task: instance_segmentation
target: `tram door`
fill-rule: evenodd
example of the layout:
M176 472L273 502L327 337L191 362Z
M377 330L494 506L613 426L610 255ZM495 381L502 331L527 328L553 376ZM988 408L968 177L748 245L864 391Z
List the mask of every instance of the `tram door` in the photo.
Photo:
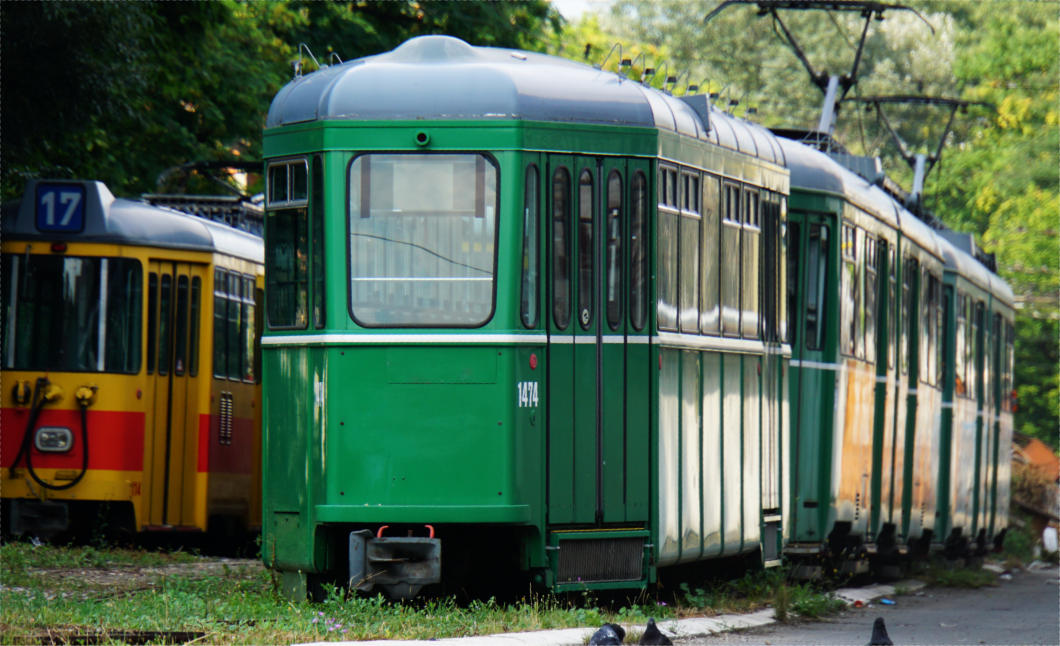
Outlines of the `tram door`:
M196 519L196 501L206 493L196 490L196 481L199 434L199 364L203 289L206 273L205 266L177 262L152 260L149 264L146 301L148 305L146 366L149 386L146 393L145 452L143 495L147 525L182 527L202 525L206 519Z
M642 382L647 371L647 344L629 345L629 233L630 171L638 168L638 160L565 156L552 156L549 160L548 194L549 244L549 523L584 525L647 521L648 479L649 474L647 387L631 399L626 391L630 382ZM645 169L640 169L641 191L646 194ZM636 349L645 360L637 361Z
M794 298L791 304L792 378L794 384L791 431L796 479L792 534L798 539L820 539L823 535L823 518L818 510L826 501L818 500L821 472L813 466L819 455L823 434L832 432L831 425L822 428L818 420L829 420L832 416L832 397L825 395L834 387L835 373L827 343L829 313L838 306L827 298L832 292L832 220L820 214L794 212L788 221L789 254L794 254L799 261L788 277L790 289L794 290Z

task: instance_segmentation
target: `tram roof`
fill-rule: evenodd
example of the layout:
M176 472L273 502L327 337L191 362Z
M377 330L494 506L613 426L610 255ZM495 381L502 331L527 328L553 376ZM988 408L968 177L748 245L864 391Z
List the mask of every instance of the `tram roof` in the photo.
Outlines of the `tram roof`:
M991 271L978 260L948 238L953 236L940 235L939 245L945 264L946 271L954 273L989 293L1008 308L1014 308L1014 294L1010 286L999 276Z
M825 192L843 196L846 200L868 212L890 226L900 230L902 235L936 256L940 256L939 239L929 227L901 205L883 189L871 183L834 160L826 154L802 143L781 137L779 138L790 173L791 188Z
M6 239L78 242L100 242L192 250L222 253L259 263L264 261L263 241L259 236L169 208L154 206L145 202L115 197L103 183L98 181L44 180L30 180L17 210L5 208L2 228ZM77 185L85 188L84 227L76 232L39 231L37 224L37 187L40 183Z
M764 128L714 109L705 96L678 98L615 73L554 56L518 50L474 46L454 37L433 35L412 38L392 51L331 66L291 81L274 97L266 121L267 128L321 120L519 120L649 127L672 131L783 165L782 152L774 135Z

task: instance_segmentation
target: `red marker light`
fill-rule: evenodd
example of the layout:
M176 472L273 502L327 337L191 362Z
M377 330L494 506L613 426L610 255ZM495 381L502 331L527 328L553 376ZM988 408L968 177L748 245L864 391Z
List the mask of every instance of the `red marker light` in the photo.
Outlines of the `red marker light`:
M529 362L530 367L532 370L536 369L538 362L537 357L535 353L532 353L530 357Z
M65 253L67 250L67 244L60 242L56 242L51 244L51 251L57 253Z

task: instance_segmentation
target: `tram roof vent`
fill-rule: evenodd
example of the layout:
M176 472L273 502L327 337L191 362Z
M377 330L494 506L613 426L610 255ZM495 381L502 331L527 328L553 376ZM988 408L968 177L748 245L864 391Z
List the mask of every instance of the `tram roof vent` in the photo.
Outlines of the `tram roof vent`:
M691 107L700 119L704 128L705 133L711 132L711 122L710 118L711 104L709 96L705 94L696 94L694 95L685 95L678 98L690 107Z
M882 166L882 160L878 157L863 156L853 155L845 152L827 151L826 153L835 161L864 179L870 183L878 186L882 183L885 176Z

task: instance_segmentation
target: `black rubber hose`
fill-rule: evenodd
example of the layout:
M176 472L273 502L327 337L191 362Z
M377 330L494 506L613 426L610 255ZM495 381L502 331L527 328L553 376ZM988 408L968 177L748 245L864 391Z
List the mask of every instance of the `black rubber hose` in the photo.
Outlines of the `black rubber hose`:
M88 451L87 414L87 402L79 402L80 410L82 445L83 455L81 471L74 479L69 482L62 485L56 485L47 483L40 478L36 473L31 461L32 451L27 451L26 456L26 461L29 472L34 481L44 488L51 490L64 490L69 489L79 483L87 472L88 464Z
M46 377L37 378L31 402L31 406L27 424L18 453L9 469L9 478L15 478L15 469L22 458L28 454L33 430L40 412L45 402L40 396L43 389L50 383Z

